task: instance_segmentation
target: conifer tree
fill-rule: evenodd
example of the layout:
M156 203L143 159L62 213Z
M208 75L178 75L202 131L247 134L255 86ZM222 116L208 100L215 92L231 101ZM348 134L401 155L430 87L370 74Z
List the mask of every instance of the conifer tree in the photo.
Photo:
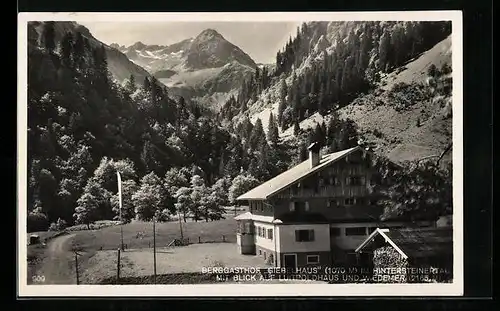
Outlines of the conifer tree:
M300 127L299 122L295 119L294 123L294 127L293 130L294 136L298 136L300 132Z
M67 32L63 37L62 41L61 42L61 59L63 64L68 67L71 67L72 63L72 59L71 59L73 51L73 36L71 32Z
M275 145L278 143L279 133L278 126L273 116L273 114L271 111L269 118L268 131L267 135L267 139L271 145Z
M55 22L53 21L48 21L44 23L42 33L42 41L43 45L47 51L51 54L53 53L56 47L55 38Z

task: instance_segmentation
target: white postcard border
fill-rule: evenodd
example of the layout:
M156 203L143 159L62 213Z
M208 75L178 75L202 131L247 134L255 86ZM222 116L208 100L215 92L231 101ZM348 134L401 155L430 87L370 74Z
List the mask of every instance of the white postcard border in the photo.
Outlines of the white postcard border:
M19 297L80 297L84 296L103 297L109 296L120 297L162 297L175 296L198 297L225 296L248 297L260 296L264 297L351 296L463 296L463 91L463 58L462 11L394 11L392 12L260 12L244 13L240 12L180 13L38 13L18 13L18 54L17 159L17 207L18 243L17 289ZM27 247L26 216L27 178L27 21L94 21L160 22L217 21L238 22L251 21L258 22L281 21L359 21L374 20L407 21L412 20L425 21L452 20L453 115L452 119L453 129L452 146L453 184L453 234L454 246L453 283L433 284L274 284L236 284L185 285L181 284L169 285L27 285L27 263L26 259Z

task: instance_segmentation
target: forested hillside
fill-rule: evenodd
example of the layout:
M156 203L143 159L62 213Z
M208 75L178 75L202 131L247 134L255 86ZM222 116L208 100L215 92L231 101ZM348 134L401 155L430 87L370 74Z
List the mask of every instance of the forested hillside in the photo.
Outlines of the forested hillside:
M378 87L381 79L447 37L450 31L450 23L414 22L318 22L304 24L278 55L276 64L271 67L257 67L251 78L246 80L235 96L229 98L218 114L186 98L172 99L167 88L154 77L147 76L139 82L133 74L123 83L116 83L111 74L108 54L110 50L102 45L89 43L77 28L68 28L60 40L55 38L57 23L47 21L39 32L40 40L30 40L28 52L28 230L44 230L51 224L91 223L96 220L116 218L118 213L116 170L122 173L123 182L124 218L149 220L155 215L161 220L167 220L175 214L207 221L223 218L223 207L234 203L237 196L307 158L306 146L315 140L323 145L326 151L336 151L363 143L358 121L344 116L343 110L357 100L363 106L363 94L368 94ZM440 171L434 163L406 166L400 170L392 170L385 157L375 159L381 178L380 191L387 215L411 213L416 217L422 214L439 215L451 210L451 170ZM302 128L300 124L316 114L321 122L309 129ZM446 74L439 68L439 77L434 80L446 90ZM283 137L288 130L290 137Z
M60 219L67 223L89 223L95 220L114 218L117 213L117 194L116 170L122 172L124 183L124 201L129 210L126 218L150 219L156 211L164 220L178 212L196 219L216 219L221 217L223 206L245 189L287 167L289 160L284 147L276 142L267 142L262 126L249 124L236 135L231 128L224 128L210 115L210 111L181 97L178 101L169 98L167 89L153 78L145 78L140 88L132 75L124 86L114 83L110 75L104 46L92 47L77 33L67 32L58 45L54 38L54 23L47 22L41 34L40 46L36 41L29 44L28 95L28 160L29 178L28 191L29 229L43 228ZM272 156L278 161L267 161Z
M416 209L443 213L451 201L447 186L451 187L451 91L450 22L312 22L303 24L276 57L275 70L264 75L257 71L240 90L238 97L227 101L218 115L220 119L229 124L262 123L283 141L294 146L299 157L304 157L307 145L315 140L324 146L324 152L332 152L360 144L376 152L386 164L386 158L398 162L404 168L397 173L400 184L405 179L409 183L397 189L385 189L387 195L394 197L399 190L400 201L383 201L388 208L386 213L404 213ZM410 195L426 182L422 176L427 174L447 185L440 189L428 185L427 192L436 194L436 206L427 210L427 203Z
M416 62L428 66L437 60L434 52L429 57L425 52L431 49L438 43L448 37L451 31L451 22L371 22L318 22L304 23L297 31L297 35L287 43L283 50L277 52L275 70L266 77L266 83L262 83L258 72L241 88L238 98L228 100L221 111L219 117L231 123L238 123L247 115L254 123L258 117L265 123L269 118L269 113L273 113L278 123L280 136L285 139L299 138L304 135L311 137L310 131L327 133L325 123L347 124L348 129L341 136L350 131L352 126L359 128L360 123L371 119L369 113L356 116L347 113L354 102L360 107L382 103L387 103L387 109L395 106L391 102L405 100L438 100L442 103L451 99L450 87L445 87L445 92L427 92L418 98L414 96L424 80L420 78L419 85L386 91L395 98L384 99L378 97L396 82L402 82L396 87L402 87L406 80L395 76L422 74L428 76L425 66L418 66L421 73L416 70L405 70L405 66ZM376 144L378 140L372 135L366 135L367 131L380 130L386 127L392 126L374 118L370 128L362 131L362 135L351 140L356 141L360 138L369 139ZM421 120L443 108L440 103L436 107L428 105ZM446 75L450 76L451 68L449 61L442 63L438 61L438 71L445 67ZM395 147L394 142L403 141L405 137L394 138L386 136L394 141L383 141L384 145ZM383 113L385 105L377 108ZM339 146L328 146L335 150ZM418 123L413 120L413 128ZM427 84L421 87L430 89ZM332 143L340 145L338 140ZM439 127L439 122L433 129ZM421 105L414 105L415 109Z

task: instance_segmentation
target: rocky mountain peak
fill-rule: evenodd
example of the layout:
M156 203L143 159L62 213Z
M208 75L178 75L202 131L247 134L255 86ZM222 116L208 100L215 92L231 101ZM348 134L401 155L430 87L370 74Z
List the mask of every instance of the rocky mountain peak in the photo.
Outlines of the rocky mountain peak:
M213 29L206 29L199 34L192 42L187 53L187 60L186 64L188 68L196 69L209 68L214 68L223 66L234 61L239 62L240 64L255 68L256 65L249 55L244 52L237 46L228 41L219 33Z
M141 50L145 48L146 46L145 44L140 41L139 41L135 43L129 47L129 49L136 50Z
M196 38L195 40L202 41L207 41L215 39L225 40L223 36L218 32L214 29L209 29L211 28L207 29L206 29L199 34Z

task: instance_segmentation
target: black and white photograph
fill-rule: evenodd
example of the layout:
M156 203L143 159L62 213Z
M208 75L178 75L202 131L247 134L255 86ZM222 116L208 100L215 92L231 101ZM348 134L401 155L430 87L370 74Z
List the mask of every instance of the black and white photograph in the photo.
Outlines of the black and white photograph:
M430 11L426 12L314 13L27 13L19 15L18 154L18 286L20 295L86 295L265 296L460 295L463 289L462 80L462 17L459 11Z

